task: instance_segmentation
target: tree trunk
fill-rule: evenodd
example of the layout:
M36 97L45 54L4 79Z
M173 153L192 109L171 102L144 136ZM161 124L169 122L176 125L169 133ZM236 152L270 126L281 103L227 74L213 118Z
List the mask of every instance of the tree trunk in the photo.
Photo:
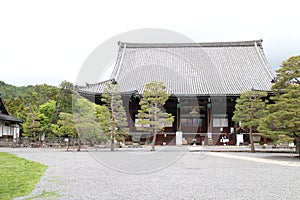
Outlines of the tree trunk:
M154 128L154 133L153 138L151 151L155 151L155 146L157 131L157 126L155 123ZM154 111L154 117L153 115L154 119L154 122L157 122L158 118L157 113L157 104L153 105L155 106Z
M255 153L255 151L253 139L252 127L250 127L250 131L249 134L250 138L250 142L251 152L254 153Z
M111 117L112 121L111 130L111 151L114 151L114 147L115 133L115 119L114 104L114 96L112 93L111 99L111 103L110 101L111 107Z
M81 149L81 137L79 131L78 134L78 147L77 151L80 151Z
M112 130L111 137L111 151L114 151L114 141L115 137L114 130ZM114 127L111 128L114 129Z
M156 137L157 134L155 130L154 132L152 144L151 151L155 151L155 147Z

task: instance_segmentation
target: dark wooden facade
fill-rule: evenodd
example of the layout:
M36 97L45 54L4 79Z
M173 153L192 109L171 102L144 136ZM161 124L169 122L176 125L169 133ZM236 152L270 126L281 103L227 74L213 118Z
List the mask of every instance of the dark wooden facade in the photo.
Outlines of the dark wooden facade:
M176 131L183 131L183 144L191 144L195 142L197 144L208 144L208 133L211 133L211 137L213 144L221 145L220 140L223 135L226 135L230 140L229 144L235 144L235 136L237 125L232 120L235 103L237 96L225 97L227 96L203 97L192 97L184 96L182 97L170 96L164 107L167 112L173 115L175 119L171 127L165 127L164 132L157 135L156 145L175 145L176 141ZM139 108L140 96L136 95L127 94L122 96L123 102L127 112L130 135L127 139L128 141L132 141L132 135L139 137L140 144L150 143L148 142L152 140L152 134L146 131L136 128L135 124ZM99 94L94 97L89 97L90 101L94 101L98 104L102 104L101 99L101 94Z
M183 132L183 144L190 144L194 143L201 144L208 144L208 140L209 138L208 133L211 134L212 144L220 144L220 139L221 135L225 134L229 136L235 133L235 124L232 120L236 97L213 97L213 99L210 97L171 97L167 102L165 106L166 111L176 117L172 127L166 127L164 132L168 135L162 134L157 138L164 138L156 141L158 145L163 139L167 143L174 143L175 139L175 134L178 130ZM235 143L234 138L231 138L231 143ZM137 113L137 110L132 110L133 113ZM132 131L136 131L133 127ZM135 115L132 113L132 117Z

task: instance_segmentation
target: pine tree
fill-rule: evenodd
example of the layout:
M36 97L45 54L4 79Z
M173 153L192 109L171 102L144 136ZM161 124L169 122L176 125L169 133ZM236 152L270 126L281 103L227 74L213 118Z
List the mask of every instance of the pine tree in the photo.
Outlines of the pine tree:
M110 114L109 119L110 119L108 127L109 127L110 138L111 142L111 151L114 151L115 141L116 140L122 140L124 141L126 136L128 133L128 125L126 113L120 93L118 89L118 85L117 84L112 82L108 82L104 91L102 95L102 99L100 99L104 102L107 107Z
M274 102L274 104L269 104L267 107L268 115L262 119L259 128L260 132L264 132L267 136L272 138L276 143L287 143L292 142L295 134L300 131L300 86L296 85L291 85L287 87L284 93L276 95L276 96L271 98Z
M145 129L153 133L153 138L151 151L155 151L155 147L156 137L158 133L163 131L166 124L170 124L174 122L174 117L170 114L165 112L163 107L169 97L169 95L166 90L166 86L161 82L151 82L146 84L140 103L141 109L138 114L138 124L142 125Z
M274 95L271 99L274 103L267 106L268 115L262 120L259 129L265 132L270 136L277 142L282 142L286 143L291 141L294 137L296 141L297 151L300 157L300 142L299 144L300 136L300 56L294 56L283 62L280 68L276 72L276 77L274 80L274 84L272 88Z
M43 131L41 125L39 121L36 113L34 112L28 114L25 123L23 124L23 128L24 132L23 136L27 136L28 137L35 142L36 141L41 139L42 133Z
M63 81L59 86L58 90L57 91L58 93L55 106L56 108L53 113L52 118L51 124L57 124L58 122L60 113L72 113L72 105L73 91L73 87L74 87L72 83L65 81Z
M255 150L253 140L253 132L258 126L261 118L264 116L266 107L266 103L262 98L266 97L267 93L266 92L256 91L247 91L243 93L242 93L239 99L237 99L234 112L233 121L238 122L242 122L242 126L245 127L249 128L249 132L251 147L251 152L255 152Z
M58 96L56 106L57 112L60 113L58 112L72 113L72 103L73 87L74 87L72 83L65 81L63 81L60 85L58 91Z
M272 88L273 88L274 92L283 90L287 87L292 84L300 85L300 54L299 56L295 56L290 58L282 63L280 68L276 71L277 75L276 73L275 83Z

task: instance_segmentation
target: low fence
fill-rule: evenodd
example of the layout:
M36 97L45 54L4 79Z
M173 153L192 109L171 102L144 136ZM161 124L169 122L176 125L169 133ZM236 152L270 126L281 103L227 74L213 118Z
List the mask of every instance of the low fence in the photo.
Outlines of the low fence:
M42 141L33 141L32 139L28 138L21 138L17 139L0 139L0 147L29 147L33 148L46 147L66 147L67 145L72 146L74 146L78 144L78 143L77 139L72 138L68 138L66 141L66 138L48 138Z
M78 139L76 138L63 138L65 137L46 138L45 140L41 140L35 141L31 138L23 137L24 138L14 139L0 139L0 147L19 147L40 148L44 148L51 147L55 148L70 147L78 146ZM82 141L81 144L85 146L95 147L102 146L100 147L106 146L104 147L110 146L110 140L106 143L101 143L103 142L97 143L93 143L93 141Z
M14 147L14 146L16 143L17 142L12 139L0 139L0 147Z

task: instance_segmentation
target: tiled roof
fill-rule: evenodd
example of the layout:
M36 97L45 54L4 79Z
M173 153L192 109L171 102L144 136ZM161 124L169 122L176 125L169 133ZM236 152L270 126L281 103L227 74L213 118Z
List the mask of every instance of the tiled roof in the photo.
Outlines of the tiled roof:
M261 40L256 40L252 41L230 42L206 43L125 43L119 42L119 51L117 61L114 69L111 78L116 80L122 92L137 90L141 94L146 83L153 81L157 81L164 82L168 89L170 94L179 95L238 95L242 92L253 89L257 90L270 91L273 77L264 54ZM90 85L80 88L81 92L96 93L102 93L105 84L101 83Z
M109 82L118 83L114 80L116 79L111 79L101 82L92 84L86 83L86 86L75 86L75 91L79 93L79 94L88 95L100 94L103 93L104 90L108 81ZM120 92L124 94L129 94L138 93L138 91L136 90L131 91L125 90Z
M19 123L23 123L24 121L20 119L14 117L10 115L0 113L0 120L6 121Z
M90 94L103 93L103 91L105 87L107 82L111 81L113 80L108 80L106 81L105 81L97 83L92 84L86 83L86 86L75 86L75 91L76 91L81 94L88 94L88 95Z

